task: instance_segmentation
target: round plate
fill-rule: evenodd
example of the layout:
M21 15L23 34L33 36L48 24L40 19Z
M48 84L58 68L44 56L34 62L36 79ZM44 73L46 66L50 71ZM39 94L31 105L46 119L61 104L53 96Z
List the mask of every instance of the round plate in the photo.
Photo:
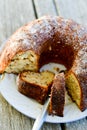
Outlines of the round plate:
M16 82L16 76L13 74L5 74L5 75L0 82L0 91L4 98L17 110L27 116L32 118L36 119L38 115L41 111L42 107L42 105L41 105L34 100L31 99L25 96L18 92ZM83 112L81 112L78 108L71 100L67 100L65 105L64 112L64 117L52 116L48 115L46 116L46 120L45 120L46 122L55 123L62 123L74 121L85 117L87 116L87 110L86 110Z

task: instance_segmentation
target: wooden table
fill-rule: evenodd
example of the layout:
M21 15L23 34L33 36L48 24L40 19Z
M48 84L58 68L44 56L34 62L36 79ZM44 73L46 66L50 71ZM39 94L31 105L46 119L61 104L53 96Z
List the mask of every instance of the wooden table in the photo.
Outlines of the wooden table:
M28 22L44 15L50 14L51 15L59 15L64 17L73 19L78 22L84 24L86 24L87 20L87 0L0 0L0 45L5 40L17 29L21 26ZM19 112L17 111L10 105L8 103L2 96L0 93L0 130L31 130L34 123L34 120L30 118L25 116ZM40 130L87 130L87 119L85 118L78 121L73 122L64 124L58 124L44 123L42 129Z

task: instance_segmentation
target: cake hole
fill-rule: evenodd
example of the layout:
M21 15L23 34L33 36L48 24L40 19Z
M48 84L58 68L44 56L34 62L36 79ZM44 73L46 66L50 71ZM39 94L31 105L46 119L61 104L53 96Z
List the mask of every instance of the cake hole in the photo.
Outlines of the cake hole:
M61 72L65 72L66 71L66 67L64 65L56 63L51 62L51 63L46 64L44 65L40 68L40 72L47 70L52 72L56 74Z

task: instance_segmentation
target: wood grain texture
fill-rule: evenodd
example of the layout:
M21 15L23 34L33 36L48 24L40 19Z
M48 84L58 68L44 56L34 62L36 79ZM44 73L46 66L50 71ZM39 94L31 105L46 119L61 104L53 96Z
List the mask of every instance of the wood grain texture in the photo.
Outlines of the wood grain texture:
M53 15L53 16L57 15L57 14L53 0L34 0L35 7L36 9L37 17L40 17L44 15Z
M59 12L59 15L64 17L65 18L69 18L74 20L78 22L78 23L85 24L86 26L87 20L87 1L85 0L72 0L74 1L70 0L54 0L55 2L56 7L58 12ZM67 123L63 125L63 129L68 130L86 130L87 128L87 119L85 118L86 119L81 119L80 121L76 121L73 123L74 122L70 123Z
M19 112L14 109L2 96L0 93L0 130L31 130L34 123L34 120L25 116ZM43 128L42 126L41 130L55 130L53 129L57 130L61 130L61 126L60 128L59 124L56 124L44 123Z
M65 128L67 130L86 130L87 128L87 121L84 117L84 119L77 121L76 121L72 123L66 123Z
M0 94L0 130L31 130L32 128L32 127L34 120L31 119L23 115L19 112L17 111L7 103L7 102Z
M18 1L12 0L1 0L0 3L0 44L12 34L17 29L24 24L27 23L32 20L35 19L34 11L33 8L32 4L32 0L16 0Z
M32 130L32 127L34 123L34 120L25 116L16 110L10 105L9 104L2 96L0 93L0 130ZM59 124L56 124L44 123L43 128L42 126L41 130L55 130L53 129L57 130L61 130L61 127L59 127Z
M36 18L35 17L35 16L32 4L32 1L30 0L17 0L19 1L11 0L1 0L0 3L0 44L2 44L2 42L6 39L18 28L24 24ZM0 93L0 130L31 130L34 122L35 121L25 116L19 112L14 109L14 108L9 105L1 95Z
M11 0L1 0L0 3L0 44L12 34L17 29L21 26L25 24L34 19L35 19L35 11L33 7L33 3L32 0L17 0L19 1ZM0 94L0 130L31 130L34 123L34 120L25 116L16 110L8 103L7 102ZM44 124L41 130L61 130L61 128L59 124L54 124L44 123ZM53 4L51 0L51 8L53 9L48 8L49 13L51 9L51 13L50 14L55 12L55 9ZM38 8L37 10L37 15L40 16L40 11L41 12L42 12L41 14L45 14L44 9L39 11L38 13ZM44 8L46 4L46 0L45 3L43 2L42 1ZM38 7L39 9L39 4ZM47 11L46 9L45 11ZM40 5L41 7L41 4Z
M12 34L16 29L32 20L36 18L36 14L38 18L44 15L58 15L58 13L62 16L66 18L71 18L80 23L86 24L87 18L87 7L86 9L87 1L85 0L44 0L5 0L1 0L0 3L0 44ZM0 130L31 130L34 122L34 120L25 116L19 112L9 105L5 99L0 95ZM62 126L62 130L86 130L87 128L87 121L86 119L82 119L82 120L70 123L62 124L63 125L57 124L44 123L44 124L41 130L61 130L61 126Z
M78 22L78 23L85 24L87 25L87 0L72 0L74 1L70 0L54 0L55 2L56 7L58 12L59 12L59 15L65 17L63 18L67 18L72 19Z

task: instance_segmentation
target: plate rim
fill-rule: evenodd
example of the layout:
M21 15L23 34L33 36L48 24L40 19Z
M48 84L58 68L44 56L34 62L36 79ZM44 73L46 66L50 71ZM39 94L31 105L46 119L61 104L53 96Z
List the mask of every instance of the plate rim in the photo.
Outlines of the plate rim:
M80 112L83 113L79 119L78 115L76 119L72 118L74 119L71 120L68 119L67 121L65 120L61 120L64 119L64 117L50 116L50 115L47 114L45 122L52 123L66 123L75 121L85 118L87 115L87 110L83 111L85 112ZM11 100L7 98L4 92L3 91L1 84L3 83L4 85L4 80L6 79L6 76L12 75L14 78L14 74L5 74L5 76L2 82L1 80L0 83L0 92L4 98L11 106L24 115L33 119L36 119L36 117L31 114L32 115L29 115L25 112L24 111L20 111L19 107L17 105L16 107L14 103L11 103ZM52 120L48 120L51 118L49 117L53 118L57 117L55 118L59 119L57 118L62 119L60 120L56 120L58 121ZM34 100L27 97L26 96L21 94L22 93L17 92L19 93L20 96L20 94L24 97L26 97L26 99L32 100ZM43 105L39 104L41 106L40 110L41 109ZM84 114L86 111L86 115ZM17 87L16 85L15 88ZM35 102L37 103L36 100ZM75 104L74 102L73 104ZM17 89L17 91L18 91L18 90ZM78 107L77 106L77 108L78 108ZM82 115L83 115L83 116L82 117ZM70 119L71 119L71 118L70 117Z

